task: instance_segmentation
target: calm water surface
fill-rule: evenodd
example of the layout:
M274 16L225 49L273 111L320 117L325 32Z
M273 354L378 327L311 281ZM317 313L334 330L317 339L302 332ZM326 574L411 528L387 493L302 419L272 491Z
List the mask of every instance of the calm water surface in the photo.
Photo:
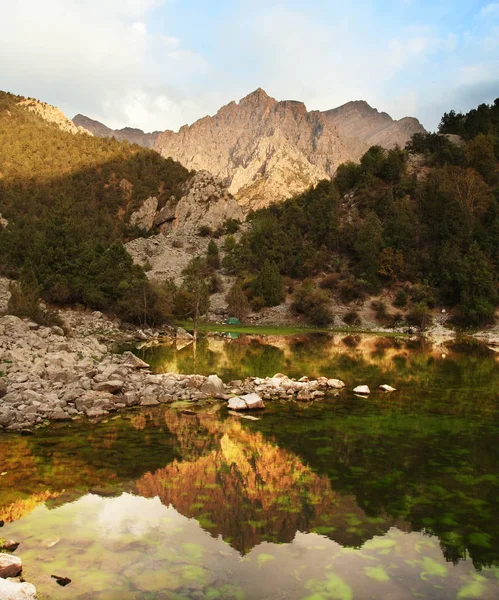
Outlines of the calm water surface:
M131 412L98 424L80 422L41 430L32 436L0 436L0 519L7 521L0 536L22 541L17 553L24 561L26 578L34 583L44 599L152 600L203 599L237 600L458 599L499 597L499 356L484 346L459 345L440 349L385 338L295 337L289 338L244 336L236 340L204 339L195 348L160 347L139 351L158 371L217 372L227 381L249 375L329 375L343 378L350 388L365 382L374 390L383 382L399 388L395 394L374 393L364 400L347 391L311 404L269 403L257 422L231 416L221 405L198 407L195 415L183 414L180 406ZM73 583L62 589L49 576L53 574L70 577Z

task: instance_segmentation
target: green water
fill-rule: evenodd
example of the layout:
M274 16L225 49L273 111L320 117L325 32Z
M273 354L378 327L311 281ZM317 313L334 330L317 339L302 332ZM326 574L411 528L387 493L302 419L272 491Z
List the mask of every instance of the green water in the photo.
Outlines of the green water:
M312 404L270 402L255 422L229 415L223 405L198 406L195 416L164 407L132 412L92 425L81 421L44 429L31 436L0 436L0 519L7 521L0 536L22 542L16 554L23 559L26 576L47 599L143 600L189 599L304 600L429 598L434 599L497 598L499 594L499 355L482 346L459 345L436 349L412 342L370 337L354 339L321 336L284 338L243 336L237 340L205 339L194 348L158 347L140 352L159 371L218 372L226 381L251 374L328 375L344 378L348 390ZM374 391L369 398L358 398L349 390L363 382L373 389L385 382L398 388L392 395ZM62 589L49 576L53 574L70 577L73 583Z

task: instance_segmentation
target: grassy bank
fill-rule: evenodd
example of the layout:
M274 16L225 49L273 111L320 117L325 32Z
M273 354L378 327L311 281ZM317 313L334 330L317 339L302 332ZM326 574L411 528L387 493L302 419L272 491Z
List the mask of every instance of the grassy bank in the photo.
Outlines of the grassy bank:
M349 334L368 334L389 337L407 337L407 334L380 331L358 328L320 328L293 326L253 325L231 325L207 323L198 323L198 331L203 332L217 332L243 334L278 335L292 335L316 333L325 333L332 334L336 333ZM193 331L193 321L182 321L177 324L188 331Z

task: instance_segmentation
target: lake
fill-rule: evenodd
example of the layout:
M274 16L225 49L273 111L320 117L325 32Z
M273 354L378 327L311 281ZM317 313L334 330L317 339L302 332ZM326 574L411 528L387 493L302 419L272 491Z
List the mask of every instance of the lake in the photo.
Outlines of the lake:
M222 404L189 405L196 414L183 414L182 405L130 411L98 423L78 422L47 427L30 436L0 435L0 520L6 520L0 536L22 542L16 554L23 559L25 578L36 585L43 600L201 600L458 599L499 597L499 355L483 345L461 343L439 348L409 339L340 335L256 336L244 335L234 339L207 335L195 347L170 344L136 351L159 372L218 373L225 381L282 372L292 377L324 375L344 379L348 389L312 403L269 402L256 421L230 415ZM365 399L350 392L357 384L368 384L373 393ZM71 577L71 584L60 588L51 576ZM390 395L376 389L385 382L398 389Z

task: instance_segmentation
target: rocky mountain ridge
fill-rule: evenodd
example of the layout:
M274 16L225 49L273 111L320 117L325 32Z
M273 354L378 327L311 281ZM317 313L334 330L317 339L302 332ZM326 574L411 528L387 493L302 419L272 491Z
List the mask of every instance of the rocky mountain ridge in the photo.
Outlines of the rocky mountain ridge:
M102 124L79 114L73 119L75 123L88 129L98 136L122 139L152 147L165 157L171 157L190 169L207 171L223 181L245 212L272 204L301 193L322 179L331 178L340 164L349 160L357 161L370 146L378 144L386 148L403 147L413 134L426 131L417 119L409 117L396 121L386 113L377 111L364 101L351 102L330 111L308 111L304 103L290 100L278 101L259 88L238 102L233 101L219 109L216 115L203 117L191 125L184 125L177 133L169 130L162 133L145 134L140 130L127 129L114 131Z
M113 137L119 141L126 141L148 148L152 148L156 140L161 132L157 131L149 133L146 133L142 130L138 128L127 127L117 130L113 130L100 122L78 113L72 120L74 124L87 130L97 137Z
M331 178L340 164L349 160L357 161L371 145L376 144L391 148L398 144L404 146L414 133L425 131L418 120L410 118L395 121L385 113L380 113L364 102L354 102L330 111L308 111L304 103L295 101L277 101L260 88L237 103L233 101L220 109L215 116L203 118L191 125L182 127L177 134L168 130L159 136L154 147L164 156L170 156L191 169L204 169L223 179L245 211L257 209L301 193L322 179Z

